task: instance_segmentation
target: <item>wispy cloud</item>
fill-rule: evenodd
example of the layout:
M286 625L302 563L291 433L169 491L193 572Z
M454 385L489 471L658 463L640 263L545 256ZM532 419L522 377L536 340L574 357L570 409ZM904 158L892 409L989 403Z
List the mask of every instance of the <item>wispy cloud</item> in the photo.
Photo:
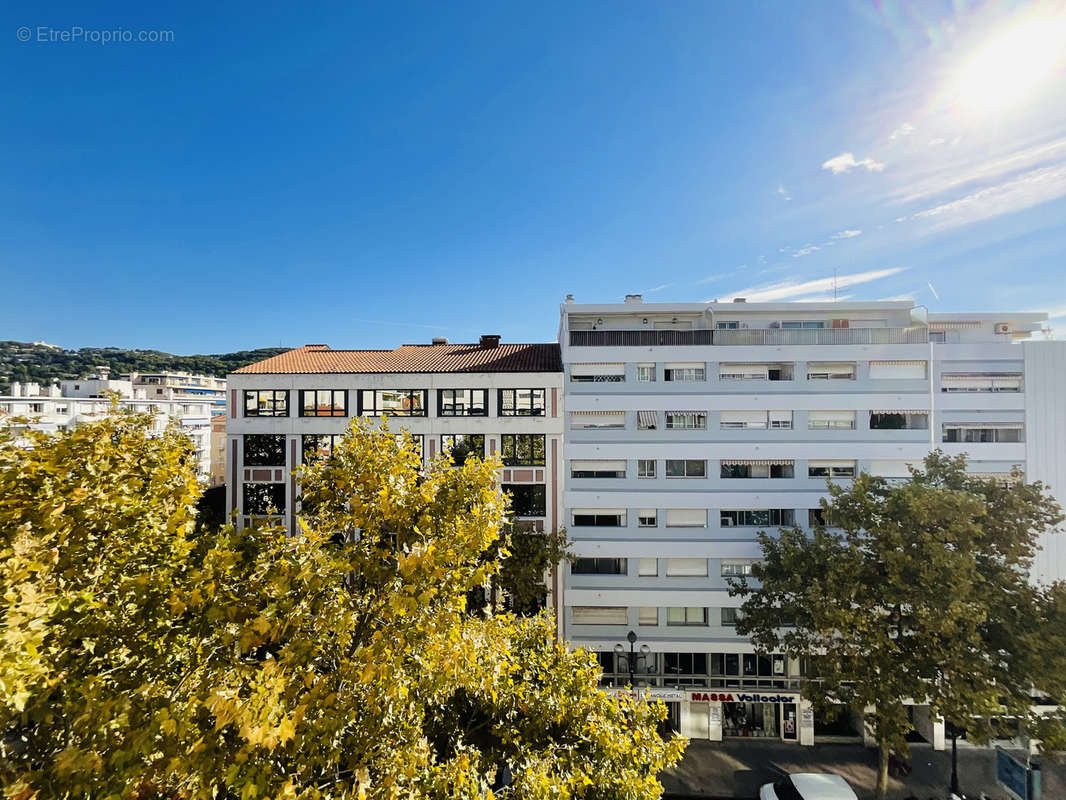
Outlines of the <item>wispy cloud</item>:
M791 252L792 258L799 258L813 253L821 249L820 246L808 243L802 247Z
M744 297L751 302L772 302L791 298L812 296L818 293L842 289L879 280L905 271L908 267L893 267L889 268L833 277L827 277L801 282L789 280L760 286L751 287L725 294L732 297Z
M642 294L649 294L659 292L672 287L675 284L671 283L662 284L652 288L643 290Z
M830 294L822 295L807 296L791 298L789 302L805 303L803 302L816 303L837 302L847 300L853 298L854 294L847 294L839 295L835 297Z
M903 122L897 129L893 131L889 137L892 142L900 138L908 136L915 131L915 127L910 122Z
M706 284L716 282L725 278L742 273L747 269L747 265L742 265L738 268L730 271L712 274L695 282L696 285Z
M940 230L962 226L975 222L1019 211L1066 196L1066 163L1055 166L1031 170L999 184L982 188L962 197L912 214L912 219L932 221L934 229Z
M783 198L785 201L789 201L792 199L790 193L785 189L783 185L779 184L776 191L776 194Z
M927 281L927 285L930 291L933 295L935 299L940 300L940 297L933 285L931 281Z
M1033 309L1037 313L1047 313L1050 320L1066 319L1066 305L1061 306L1041 309Z
M913 301L915 298L914 294L910 293L906 293L902 294L885 297L878 298L878 302L907 301Z
M861 235L863 230L853 229L849 229L838 232L830 238L837 240L853 238Z
M861 160L857 160L852 152L846 152L829 159L822 164L822 169L830 170L834 174L842 174L859 167L863 167L869 172L880 172L884 170L885 164L878 162L871 158L867 157Z

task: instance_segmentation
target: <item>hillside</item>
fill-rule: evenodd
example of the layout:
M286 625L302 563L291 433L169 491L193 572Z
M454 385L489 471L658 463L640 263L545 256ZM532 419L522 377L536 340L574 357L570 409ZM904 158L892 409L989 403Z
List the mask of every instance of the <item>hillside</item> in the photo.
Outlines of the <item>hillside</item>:
M181 356L154 350L132 350L117 348L83 348L76 350L66 350L49 344L0 341L0 394L9 393L11 381L34 381L44 384L56 379L85 377L99 366L108 365L113 376L130 372L178 371L222 377L238 368L283 352L289 348L264 348L230 353Z

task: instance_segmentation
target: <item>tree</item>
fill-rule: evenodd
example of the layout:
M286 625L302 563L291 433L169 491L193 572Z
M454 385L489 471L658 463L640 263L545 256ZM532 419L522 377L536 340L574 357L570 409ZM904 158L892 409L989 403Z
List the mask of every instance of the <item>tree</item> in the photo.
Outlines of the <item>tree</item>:
M663 741L655 730L662 706L611 698L598 689L595 658L556 643L550 619L465 615L466 592L494 575L495 564L480 557L498 538L506 505L496 483L496 463L472 459L458 469L439 458L424 471L409 442L357 422L331 458L301 475L308 509L297 535L287 536L267 519L243 530L196 526L196 483L188 442L176 429L152 439L147 417L121 414L51 437L35 434L31 450L0 442L0 577L5 604L0 615L0 780L11 797L219 798L504 797L654 798L662 791L655 775L680 757L683 740Z
M912 698L979 741L988 739L1007 718L1019 720L1043 737L1046 750L1066 746L1062 716L1033 714L1031 692L1033 685L1059 703L1066 701L1066 627L1064 620L1065 586L1036 587L1027 580L1038 535L1063 520L1058 507L1039 483L1025 484L1018 473L1006 484L965 474L965 458L948 458L937 451L900 486L863 473L848 488L828 482L829 500L822 502L823 517L831 527L816 526L811 539L800 529L782 530L777 537L760 532L763 560L751 569L757 584L737 581L730 591L745 598L737 631L748 635L760 650L780 649L808 659L810 678L803 692L819 709L849 707L862 715L879 748L878 797L886 796L889 754L909 752L905 736L911 730L905 701Z

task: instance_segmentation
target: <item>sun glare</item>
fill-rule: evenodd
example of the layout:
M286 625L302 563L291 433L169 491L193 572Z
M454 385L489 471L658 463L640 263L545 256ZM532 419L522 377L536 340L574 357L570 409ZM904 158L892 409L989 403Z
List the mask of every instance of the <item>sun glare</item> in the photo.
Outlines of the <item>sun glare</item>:
M1049 78L1066 58L1066 14L1053 17L1033 18L993 37L972 55L957 73L952 94L959 105L970 113L982 114L1000 112L1022 101L1040 83Z

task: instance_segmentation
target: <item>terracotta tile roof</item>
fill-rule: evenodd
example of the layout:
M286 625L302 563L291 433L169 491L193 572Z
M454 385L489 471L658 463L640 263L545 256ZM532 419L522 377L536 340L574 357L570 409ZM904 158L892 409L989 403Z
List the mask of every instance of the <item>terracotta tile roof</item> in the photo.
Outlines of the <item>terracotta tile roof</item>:
M234 374L314 374L337 373L429 373L558 372L562 370L560 349L558 343L509 344L501 343L494 347L487 347L476 344L447 344L403 345L393 350L333 350L323 344L310 344L235 370Z

